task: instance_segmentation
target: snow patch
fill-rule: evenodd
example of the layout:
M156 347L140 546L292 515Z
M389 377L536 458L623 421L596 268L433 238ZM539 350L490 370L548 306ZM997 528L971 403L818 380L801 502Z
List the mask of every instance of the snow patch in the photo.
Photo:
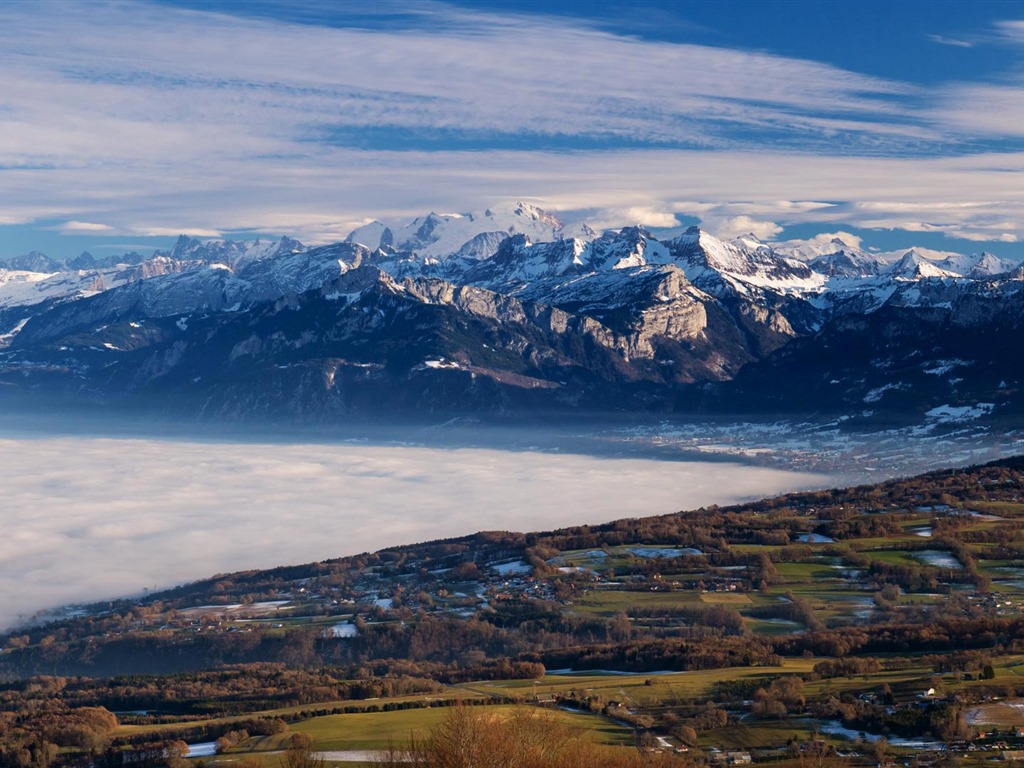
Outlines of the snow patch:
M531 565L521 560L505 563L496 564L489 566L503 576L528 573L532 570Z

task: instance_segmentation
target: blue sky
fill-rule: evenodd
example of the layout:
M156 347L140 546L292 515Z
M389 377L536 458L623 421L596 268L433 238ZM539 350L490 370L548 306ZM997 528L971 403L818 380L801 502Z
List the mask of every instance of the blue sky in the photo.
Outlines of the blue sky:
M604 228L640 223L666 232L696 221L723 237L750 231L767 240L846 231L883 250L912 245L1024 257L1024 7L1018 2L803 0L735 0L656 2L587 1L361 2L174 0L122 2L49 0L0 4L0 257L39 249L56 256L153 249L182 231L202 237L291 234L308 243L331 242L371 218L399 222L430 210L469 211L524 198L569 220L583 217Z

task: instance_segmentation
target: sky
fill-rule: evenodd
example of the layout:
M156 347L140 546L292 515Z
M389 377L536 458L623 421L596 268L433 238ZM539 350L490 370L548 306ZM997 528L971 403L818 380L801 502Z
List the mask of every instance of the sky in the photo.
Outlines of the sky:
M723 237L750 232L769 241L845 232L883 250L913 246L1024 257L1024 5L992 0L674 0L639 2L603 0L344 1L282 0L10 0L0 5L0 258L38 249L56 257L164 248L179 232L201 237L293 236L311 245L335 241L371 219L400 223L429 211L468 212L515 200L531 202L569 221L585 218L610 229L639 223L667 233L695 222Z
M678 462L491 450L381 446L203 442L53 436L0 440L0 465L5 469L4 494L6 509L19 510L19 524L0 538L0 630L21 623L38 610L144 593L225 572L323 560L401 544L470 534L480 530L538 530L674 511L830 484L828 476L724 463Z

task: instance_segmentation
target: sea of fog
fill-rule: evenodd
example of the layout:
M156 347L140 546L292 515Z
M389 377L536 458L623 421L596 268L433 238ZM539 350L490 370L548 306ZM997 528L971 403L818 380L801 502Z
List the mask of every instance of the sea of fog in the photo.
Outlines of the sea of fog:
M396 545L496 529L526 531L655 514L834 484L836 476L723 461L677 460L561 452L549 442L542 450L383 444L369 442L302 442L34 434L0 431L0 474L3 484L0 547L0 628L19 624L41 609L141 593L229 571L315 561Z

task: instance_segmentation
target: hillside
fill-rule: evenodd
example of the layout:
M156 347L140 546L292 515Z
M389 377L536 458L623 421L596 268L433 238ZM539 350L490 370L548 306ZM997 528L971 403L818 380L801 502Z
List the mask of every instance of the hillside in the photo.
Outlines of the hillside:
M272 749L281 730L310 731L323 746L339 743L352 714L425 711L459 698L497 705L515 701L552 703L626 723L645 744L752 750L763 758L785 759L793 735L817 730L842 753L857 732L888 735L889 749L1006 749L1014 734L991 735L983 724L1017 724L1020 711L992 704L999 697L1024 695L1015 673L1024 662L1024 585L1019 564L1024 556L1024 460L1019 458L873 485L797 494L726 508L713 508L540 533L492 532L268 571L227 574L136 600L80 608L73 617L14 632L2 638L0 714L21 724L6 739L56 738L84 706L117 712L120 725L104 734L101 745L144 745L159 737L210 741L244 725L249 733L224 748L233 753Z

